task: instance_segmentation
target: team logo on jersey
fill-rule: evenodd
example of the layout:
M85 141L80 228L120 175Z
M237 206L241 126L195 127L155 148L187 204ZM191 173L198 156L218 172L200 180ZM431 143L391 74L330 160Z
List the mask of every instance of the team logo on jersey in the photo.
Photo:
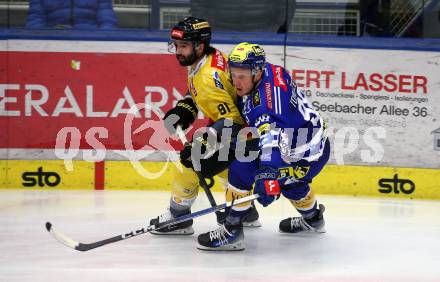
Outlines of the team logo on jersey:
M286 82L282 76L282 69L280 66L276 66L272 65L272 70L274 77L274 82L275 86L280 87L285 91L287 91L287 86Z
M268 109L272 109L273 106L272 101L272 88L270 83L265 83L265 89L266 101L267 107Z
M224 87L220 79L219 75L217 71L214 71L213 74L214 84L215 82L216 87L221 88L219 89L224 89Z
M279 174L279 178L287 178L286 182L283 184L288 184L298 182L298 181L306 176L310 169L310 166L296 166L295 168L291 167L287 167L281 168L278 169Z
M226 62L225 59L220 51L216 50L216 51L212 58L211 63L211 67L219 69L223 71L225 71L226 66Z
M254 107L259 106L261 103L260 93L258 89L256 92L255 91L252 97L252 99Z
M294 170L293 171L293 177L294 175L296 179L301 179L305 177L309 171L310 170L310 166L296 166Z

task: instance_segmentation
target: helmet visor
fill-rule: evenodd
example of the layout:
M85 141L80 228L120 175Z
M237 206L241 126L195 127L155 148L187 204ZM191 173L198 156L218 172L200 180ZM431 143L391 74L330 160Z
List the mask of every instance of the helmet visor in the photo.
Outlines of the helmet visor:
M190 46L193 47L195 46L194 42L190 41L180 40L173 39L168 42L168 52L174 54L178 53L177 52L177 48L182 47L187 47L188 45L192 45Z
M168 42L168 47L167 49L169 53L176 54L176 45L174 41L175 40L172 40Z

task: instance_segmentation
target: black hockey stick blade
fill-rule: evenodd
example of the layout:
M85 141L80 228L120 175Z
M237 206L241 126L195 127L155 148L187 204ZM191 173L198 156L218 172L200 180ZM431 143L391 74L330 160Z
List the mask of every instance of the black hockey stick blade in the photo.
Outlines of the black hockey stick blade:
M138 235L151 231L153 228L147 230L143 228L139 230L133 231L129 233L112 237L107 239L91 243L82 243L75 241L53 227L53 226L50 222L46 222L46 227L47 231L58 241L64 245L70 248L80 251L87 251L93 249L112 243L116 242Z
M231 206L236 205L247 202L252 201L258 198L258 195L254 194L240 199L235 200L232 202L228 202L212 207L207 208L196 212L178 217L162 223L157 226L153 225L133 231L127 233L91 243L82 243L75 241L53 227L53 226L50 222L46 222L46 228L49 233L58 241L62 244L70 248L80 251L88 251L108 244L113 243L130 238L158 229L175 224L182 222L208 214L219 211Z

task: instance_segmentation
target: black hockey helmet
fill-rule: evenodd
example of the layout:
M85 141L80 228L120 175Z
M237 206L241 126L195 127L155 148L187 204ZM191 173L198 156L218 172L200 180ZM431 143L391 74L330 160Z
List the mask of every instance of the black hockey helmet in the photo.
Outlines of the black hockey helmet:
M180 21L176 24L171 31L171 38L176 40L180 40L198 42L202 42L209 46L211 38L211 28L209 24L206 20L194 17L188 17Z

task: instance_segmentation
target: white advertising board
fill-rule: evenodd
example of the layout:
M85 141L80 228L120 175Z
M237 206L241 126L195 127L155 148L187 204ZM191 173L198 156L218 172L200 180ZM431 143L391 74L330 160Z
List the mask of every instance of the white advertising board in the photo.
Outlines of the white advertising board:
M361 165L383 165L387 166L440 168L440 52L414 51L324 48L302 47L287 47L287 67L300 88L305 90L311 104L329 121L330 135L334 142L334 149L345 151L344 155L332 160L339 163Z

